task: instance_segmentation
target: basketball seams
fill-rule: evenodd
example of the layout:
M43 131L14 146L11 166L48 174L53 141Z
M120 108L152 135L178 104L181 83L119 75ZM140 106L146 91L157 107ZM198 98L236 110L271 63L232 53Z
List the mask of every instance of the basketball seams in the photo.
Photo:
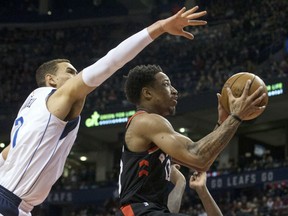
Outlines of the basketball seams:
M232 87L235 83L236 83L238 79L244 75L246 74L242 74L237 77L236 78L232 83L230 86L231 89Z

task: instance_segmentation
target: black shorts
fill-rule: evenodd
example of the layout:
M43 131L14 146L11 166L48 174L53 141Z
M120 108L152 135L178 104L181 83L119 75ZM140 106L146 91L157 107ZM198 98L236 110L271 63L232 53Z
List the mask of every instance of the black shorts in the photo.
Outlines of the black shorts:
M1 214L5 216L18 216L19 214L18 206L19 206L22 200L17 196L2 186L0 184L0 214Z
M142 203L135 203L121 207L119 211L116 214L116 216L163 216L161 215L170 216L187 216L186 214L174 213L170 213L170 212L167 208L162 206L162 207L156 205L152 203L149 203L146 202Z

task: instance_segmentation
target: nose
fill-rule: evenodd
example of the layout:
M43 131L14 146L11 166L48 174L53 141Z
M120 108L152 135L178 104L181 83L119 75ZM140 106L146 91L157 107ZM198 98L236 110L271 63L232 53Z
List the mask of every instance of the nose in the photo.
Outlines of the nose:
M176 90L177 89L172 86L171 87L171 91L173 95L174 94L178 95L178 91Z

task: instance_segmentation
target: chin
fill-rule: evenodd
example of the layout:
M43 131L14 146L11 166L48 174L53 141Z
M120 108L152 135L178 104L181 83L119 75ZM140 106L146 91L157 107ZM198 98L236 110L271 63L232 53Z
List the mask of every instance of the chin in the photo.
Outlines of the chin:
M173 115L171 116L175 115L176 111L176 108L174 107L170 109L169 114L169 115Z

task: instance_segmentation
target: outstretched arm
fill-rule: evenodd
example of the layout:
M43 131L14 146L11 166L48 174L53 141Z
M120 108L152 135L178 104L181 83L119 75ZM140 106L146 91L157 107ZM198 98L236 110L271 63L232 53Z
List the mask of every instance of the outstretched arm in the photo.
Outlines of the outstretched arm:
M171 171L170 180L174 185L174 187L170 193L169 193L167 205L170 212L173 213L179 213L182 201L182 198L185 190L186 184L186 180L184 176L180 171L180 165L176 164L175 164L171 166Z
M165 33L168 33L172 35L176 35L185 37L189 39L193 39L193 35L182 28L189 26L205 25L207 21L194 20L205 15L206 11L195 13L199 7L195 7L189 10L182 9L176 14L166 19L160 20L125 40L116 47L110 51L102 58L92 65L86 68L75 77L70 79L51 96L47 102L47 106L50 112L59 118L64 120L69 115L70 119L79 115L83 107L83 101L87 95L120 68L135 57L140 52L155 39ZM73 108L73 115L70 113Z
M203 173L194 172L192 176L190 178L189 184L190 188L195 190L200 198L205 210L207 214L207 216L222 216L222 213L220 209L211 195L206 185L206 182L207 176L205 172Z

